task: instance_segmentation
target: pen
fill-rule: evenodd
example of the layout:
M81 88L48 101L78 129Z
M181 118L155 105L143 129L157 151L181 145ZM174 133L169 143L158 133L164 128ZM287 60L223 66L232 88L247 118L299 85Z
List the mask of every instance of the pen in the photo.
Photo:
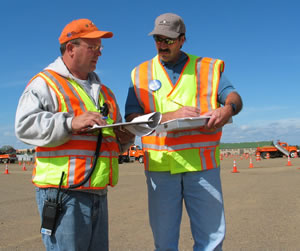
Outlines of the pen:
M178 105L183 107L183 105L173 100L170 101Z
M105 120L109 118L107 116L103 116L102 119Z

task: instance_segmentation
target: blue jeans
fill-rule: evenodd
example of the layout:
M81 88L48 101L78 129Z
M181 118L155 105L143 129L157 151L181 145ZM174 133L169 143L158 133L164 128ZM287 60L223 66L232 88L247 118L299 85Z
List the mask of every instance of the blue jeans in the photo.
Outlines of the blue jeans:
M153 172L145 171L148 189L148 203L149 219L152 230L155 243L155 251L177 251L180 232L180 226L182 214L183 200L184 200L187 211L189 217L192 234L194 241L193 251L216 250L222 250L222 245L225 235L225 222L223 202L220 175L220 168L196 172L189 172L171 175L169 172Z
M46 250L53 250L60 251L64 250L69 251L76 251L74 250L83 251L88 250L92 251L95 250L108 251L108 220L107 195L100 195L75 191L69 191L62 194L62 210L56 222L56 228L55 233L51 236L42 234L42 237ZM45 200L50 199L56 199L57 189L52 188L44 189L36 188L36 199L40 215L42 215L42 212Z

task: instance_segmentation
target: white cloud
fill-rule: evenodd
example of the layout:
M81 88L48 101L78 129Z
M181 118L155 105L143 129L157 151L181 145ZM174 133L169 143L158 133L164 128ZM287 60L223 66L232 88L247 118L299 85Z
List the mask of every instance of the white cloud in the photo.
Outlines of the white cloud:
M300 119L296 118L292 118L288 119L271 121L256 121L252 124L248 124L238 125L233 123L224 127L223 133L222 142L245 142L266 141L277 140L286 141L290 144L300 145Z
M5 137L15 136L15 133L11 131L4 131L3 134Z

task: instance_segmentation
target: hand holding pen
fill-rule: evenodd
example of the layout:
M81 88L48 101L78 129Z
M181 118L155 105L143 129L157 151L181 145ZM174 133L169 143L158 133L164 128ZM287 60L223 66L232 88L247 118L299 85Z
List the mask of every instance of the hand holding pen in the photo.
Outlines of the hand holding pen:
M172 112L169 112L162 114L162 118L161 123L174 119L189 117L199 117L200 115L200 109L196 107L189 106L185 106L176 101L172 100L170 101L176 104L181 107L179 109Z

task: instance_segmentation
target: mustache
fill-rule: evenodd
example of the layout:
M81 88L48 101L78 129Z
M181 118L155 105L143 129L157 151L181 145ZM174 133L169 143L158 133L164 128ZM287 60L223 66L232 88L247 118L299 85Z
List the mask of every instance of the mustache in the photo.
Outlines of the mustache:
M167 47L167 49L159 49L159 52L166 52L170 53L170 51Z

